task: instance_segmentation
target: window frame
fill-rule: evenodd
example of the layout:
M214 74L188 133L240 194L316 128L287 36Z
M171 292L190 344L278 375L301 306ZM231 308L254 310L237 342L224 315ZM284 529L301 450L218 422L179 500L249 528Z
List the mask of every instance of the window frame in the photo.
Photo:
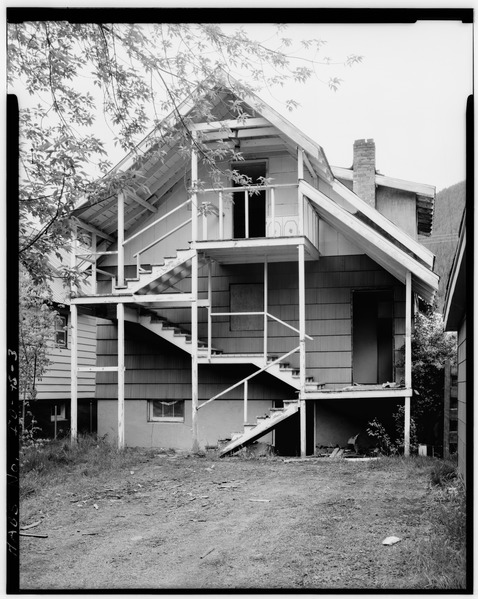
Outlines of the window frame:
M62 402L54 403L51 406L50 422L54 422L55 420L54 410L55 406L60 409L59 414L57 411L57 416L56 418L57 422L64 421L68 420L67 419L66 414L66 401L60 401Z
M55 340L54 338L55 347L61 349L68 349L68 314L58 314L58 318L61 319L61 323L57 321L55 324ZM59 342L58 338L59 334L64 336L64 342Z
M163 423L185 423L185 400L183 399L170 400L158 399L148 399L147 414L147 421L154 423L158 422ZM159 402L168 405L173 405L179 402L183 403L182 404L182 416L154 416L154 403Z

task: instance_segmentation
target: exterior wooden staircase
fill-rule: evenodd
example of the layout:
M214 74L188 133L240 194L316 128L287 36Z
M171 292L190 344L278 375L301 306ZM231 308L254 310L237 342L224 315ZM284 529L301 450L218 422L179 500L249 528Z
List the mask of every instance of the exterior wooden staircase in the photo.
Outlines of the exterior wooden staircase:
M232 434L230 439L223 440L226 444L221 448L219 453L220 457L225 456L239 450L243 447L261 437L274 429L278 424L299 411L299 400L285 400L283 408L271 408L269 415L258 417L256 423L248 423L244 425L244 431Z
M192 348L191 333L185 329L169 321L165 318L157 315L150 315L140 316L137 322L142 326L154 333L163 339L169 342L190 354L192 353ZM207 349L207 342L198 339L198 350L204 354ZM222 350L211 348L211 356L218 356L222 354Z
M142 295L149 294L160 294L191 274L192 257L196 251L189 249L178 249L175 257L165 257L163 265L152 265L150 269L146 269L140 268L137 277L125 279L126 287L116 287L115 293L130 293ZM199 267L204 266L207 260L201 252L198 256L198 263Z

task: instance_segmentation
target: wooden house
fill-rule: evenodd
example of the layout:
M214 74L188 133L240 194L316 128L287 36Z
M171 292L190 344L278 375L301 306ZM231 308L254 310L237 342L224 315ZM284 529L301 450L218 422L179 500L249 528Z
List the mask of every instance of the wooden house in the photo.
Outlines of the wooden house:
M36 379L36 400L28 402L28 409L32 414L39 429L38 435L44 437L55 437L69 434L71 422L70 408L71 404L71 350L72 336L70 324L70 291L65 287L61 273L62 261L53 255L48 258L52 268L53 278L49 285L51 292L51 300L59 318L54 336L49 345L48 357L50 361L50 366L40 379ZM84 433L96 432L95 372L85 372L78 376L76 429ZM97 320L92 309L82 310L78 318L76 337L77 349L77 363L86 366L94 366L96 362L96 330ZM69 255L65 254L63 258L67 260Z
M411 385L411 330L416 296L431 302L439 279L433 272L434 256L416 240L431 230L435 189L430 186L390 178L376 173L374 143L370 140L357 141L353 169L331 168L321 147L252 93L241 104L243 112L239 118L230 108L237 99L226 87L211 100L213 117L194 116L188 99L176 111L190 130L192 142L189 159L174 138L163 143L150 136L117 166L118 171L140 173L137 186L99 203L85 201L74 213L77 226L92 236L88 253L76 251L73 259L91 259L92 290L77 289L71 300L71 324L75 333L79 311L94 307L96 315L110 320L98 326L96 366L77 366L77 335L72 335L72 435L79 373L95 371L99 434L129 446L201 448L226 439L223 455L262 437L282 454L313 454L317 445L344 445L374 417L389 418L399 403L405 405L405 445L408 452ZM243 161L217 160L218 172L237 171L251 179L249 185L238 185L226 174L212 178L193 142L200 138L203 144L221 144L240 150Z
M444 313L445 331L457 331L458 335L457 375L458 415L457 438L458 470L466 483L466 473L467 453L471 452L473 448L467 446L466 432L467 426L467 392L467 347L466 343L467 321L466 251L466 210L462 218L459 233L459 238L453 263L449 276L445 294ZM472 383L468 382L469 388L472 388ZM471 363L468 368L472 371Z

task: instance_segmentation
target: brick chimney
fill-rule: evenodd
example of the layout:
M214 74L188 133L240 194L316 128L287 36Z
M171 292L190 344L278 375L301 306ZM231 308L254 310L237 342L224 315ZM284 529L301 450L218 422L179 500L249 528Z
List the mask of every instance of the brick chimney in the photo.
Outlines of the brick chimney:
M362 139L354 141L353 160L353 191L362 199L375 208L375 144L373 139Z

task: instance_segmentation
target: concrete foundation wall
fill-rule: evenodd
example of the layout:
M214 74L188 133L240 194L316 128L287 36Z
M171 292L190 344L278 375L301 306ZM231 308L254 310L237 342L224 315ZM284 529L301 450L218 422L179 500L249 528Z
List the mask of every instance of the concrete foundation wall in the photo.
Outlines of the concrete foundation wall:
M148 422L148 400L131 400L125 402L125 435L126 445L130 447L169 448L188 450L192 449L191 416L191 400L185 400L185 422ZM238 400L218 400L199 411L198 424L199 444L202 449L207 445L215 445L219 439L230 438L231 432L239 432L243 430L243 402ZM106 435L109 441L115 443L117 439L117 402L113 400L98 400L98 434L102 436ZM248 402L248 421L255 421L256 417L266 414L272 406L273 402L265 400ZM260 438L261 442L272 443L272 433Z

